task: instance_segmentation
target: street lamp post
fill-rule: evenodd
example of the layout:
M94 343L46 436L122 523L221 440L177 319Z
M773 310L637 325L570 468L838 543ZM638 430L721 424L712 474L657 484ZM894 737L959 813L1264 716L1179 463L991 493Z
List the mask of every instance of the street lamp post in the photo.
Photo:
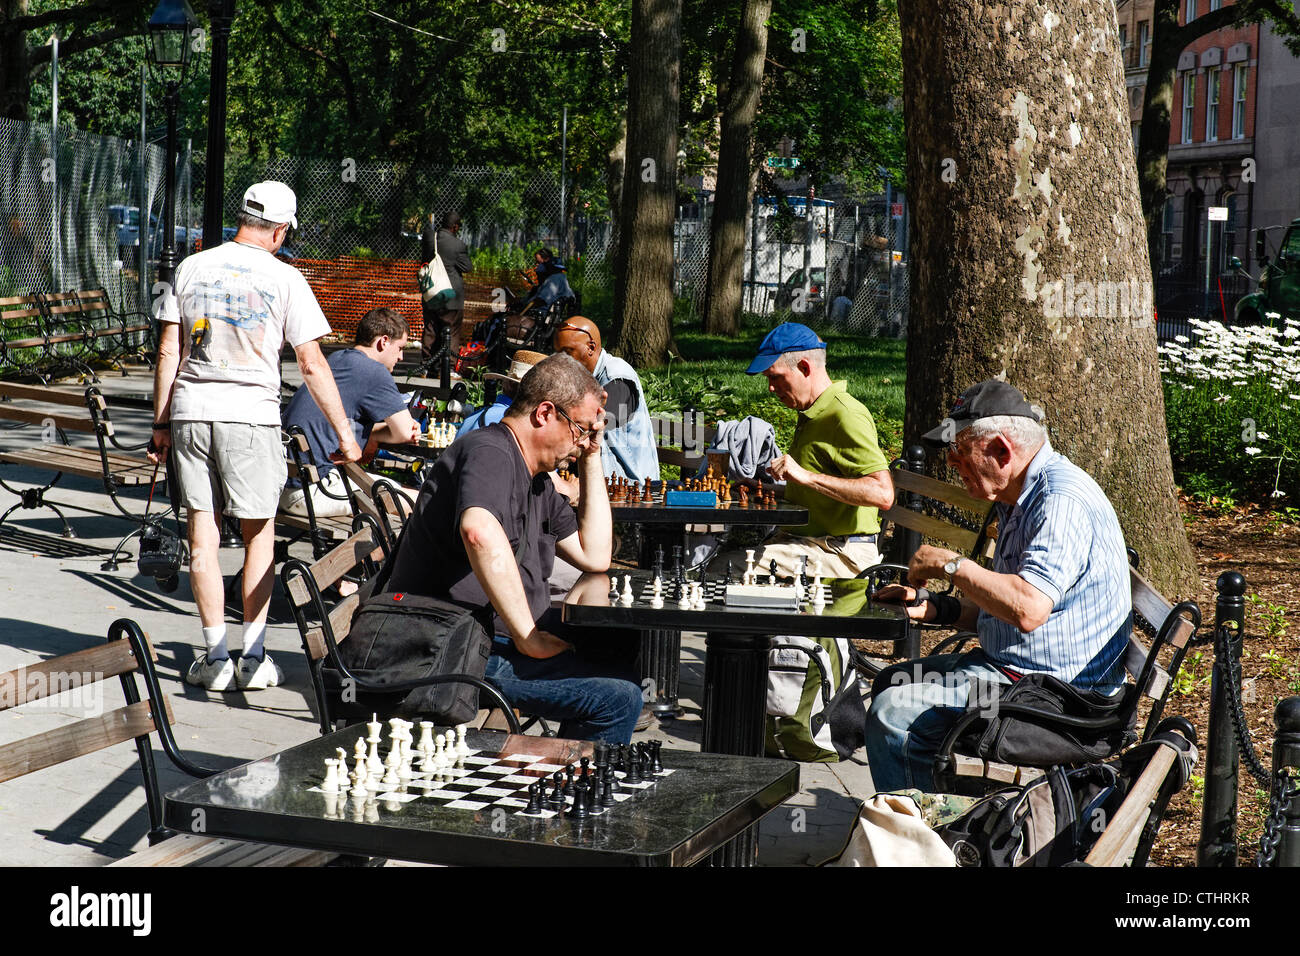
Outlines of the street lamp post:
M186 0L160 0L148 23L150 62L165 85L165 104L167 123L165 154L165 182L163 220L164 237L159 259L158 279L170 286L174 280L176 264L180 260L175 245L175 171L177 148L176 120L179 91L190 56L191 34L196 25L195 17ZM141 217L141 235L147 232L147 210L143 210Z

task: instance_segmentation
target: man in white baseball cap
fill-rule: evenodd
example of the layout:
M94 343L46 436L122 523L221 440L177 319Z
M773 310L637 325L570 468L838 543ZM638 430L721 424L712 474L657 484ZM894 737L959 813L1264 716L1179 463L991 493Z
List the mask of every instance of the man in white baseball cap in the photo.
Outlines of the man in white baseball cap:
M295 351L303 381L339 440L332 462L356 461L362 455L318 341L332 330L303 274L275 256L296 219L296 196L286 184L271 181L254 184L245 194L234 239L185 258L176 271L175 286L160 299L157 317L161 324L155 380L155 415L149 457L157 463L172 453L180 500L187 513L191 584L202 626L205 650L188 670L186 681L215 691L260 689L278 684L283 674L263 648L273 577L274 520L287 474L280 428L281 349L286 341ZM245 547L243 653L236 666L227 650L223 582L218 560L222 513L239 519Z
M293 190L284 183L276 181L265 181L251 185L245 193L242 208L244 212L272 223L288 223L292 229L297 229L296 211L297 203Z

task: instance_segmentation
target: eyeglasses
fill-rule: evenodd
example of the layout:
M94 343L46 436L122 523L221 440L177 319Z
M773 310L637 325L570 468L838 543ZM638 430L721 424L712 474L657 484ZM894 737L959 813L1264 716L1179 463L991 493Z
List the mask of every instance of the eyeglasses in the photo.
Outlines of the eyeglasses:
M578 425L563 409L556 405L554 409L566 420L572 431L577 428L577 432L573 439L575 444L584 444L589 440L594 430L594 425L584 429L580 429Z

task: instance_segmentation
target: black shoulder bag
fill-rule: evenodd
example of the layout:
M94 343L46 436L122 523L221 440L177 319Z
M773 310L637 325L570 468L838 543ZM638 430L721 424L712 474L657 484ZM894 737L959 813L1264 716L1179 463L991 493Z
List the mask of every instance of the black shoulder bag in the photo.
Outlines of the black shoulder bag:
M404 528L396 546L370 588L363 584L362 598L346 639L337 647L342 664L370 690L436 676L463 675L483 679L492 643L492 605L471 609L441 598L386 590L408 528ZM453 724L469 721L478 710L478 688L469 683L449 682L411 689L392 713ZM518 565L527 553L530 539L530 511L526 507L523 533L514 554Z

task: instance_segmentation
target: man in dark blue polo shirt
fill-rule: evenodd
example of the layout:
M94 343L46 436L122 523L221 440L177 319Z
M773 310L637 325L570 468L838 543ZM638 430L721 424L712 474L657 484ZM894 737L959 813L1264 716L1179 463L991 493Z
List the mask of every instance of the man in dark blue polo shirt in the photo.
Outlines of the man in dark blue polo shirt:
M334 352L328 362L358 443L364 448L370 440L395 443L415 441L419 430L391 375L408 341L407 323L400 313L386 307L368 311L359 322L354 348ZM329 462L328 455L335 443L332 429L307 390L299 388L284 411L283 424L286 429L295 425L303 428L321 477L321 484L311 489L316 516L345 515L351 514L340 472ZM280 509L305 516L304 488L292 477L281 496ZM327 495L322 486L338 498Z

